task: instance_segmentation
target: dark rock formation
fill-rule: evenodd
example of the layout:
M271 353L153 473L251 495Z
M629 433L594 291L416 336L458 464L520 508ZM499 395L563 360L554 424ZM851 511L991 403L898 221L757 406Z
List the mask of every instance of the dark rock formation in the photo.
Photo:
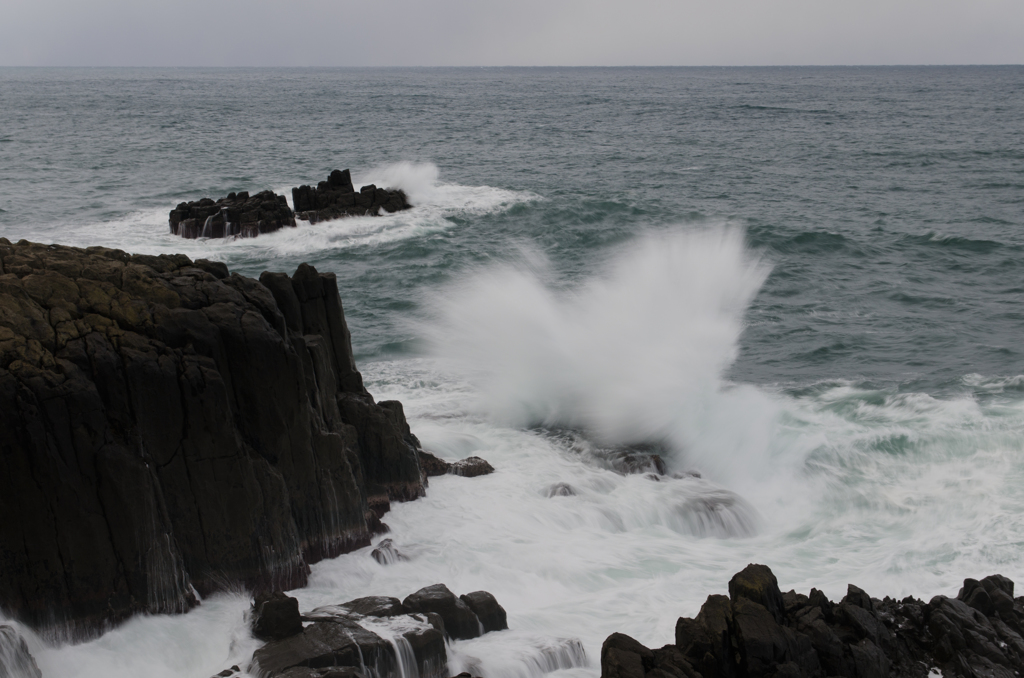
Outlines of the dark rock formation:
M445 639L445 622L450 620L458 632L464 627L473 628L472 636L452 634L455 639L479 635L480 624L472 611L441 584L422 589L401 602L396 598L374 596L318 608L301 617L310 623L300 634L268 643L254 653L249 671L264 678L320 678L337 675L388 678L417 675L421 678L444 678L448 675ZM468 595L495 623L505 629L503 610L490 593L480 591Z
M421 589L407 597L403 602L403 607L411 612L432 613L438 614L443 620L446 631L454 639L468 639L478 637L484 632L481 624L477 617L464 601L458 598L443 584L437 584Z
M485 591L477 591L467 594L461 595L460 598L478 618L485 632L504 630L508 628L506 612L498 603L493 595Z
M0 625L0 678L43 678L34 658L30 653L24 638L10 625Z
M489 474L494 472L494 468L485 460L476 456L472 456L457 461L450 464L448 472L452 474L467 477L475 477Z
M295 218L284 197L267 190L251 196L247 192L233 193L216 201L206 197L198 201L180 203L169 215L170 233L187 238L255 237L260 234L272 232L286 226L292 227L296 226Z
M331 172L326 181L321 181L315 188L305 185L292 189L293 203L297 218L315 223L347 216L375 215L382 211L390 213L410 208L405 192L395 189L382 189L372 185L364 186L356 193L351 180L350 173L347 169L343 171L335 170Z
M472 456L450 463L427 452L421 450L419 454L420 466L424 474L424 478L433 477L449 474L467 477L473 477L490 474L495 470L491 464L480 457Z
M264 640L277 640L301 633L303 628L297 599L278 591L270 594L258 594L253 605L253 621L252 625L253 635Z
M450 464L443 460L428 452L424 451L420 453L420 464L425 476L432 477L444 475L448 473L450 468Z
M387 565L402 561L409 559L397 549L391 539L383 539L371 553L371 557L379 563L383 565Z
M621 633L609 636L602 649L602 678L756 678L892 677L925 678L937 670L944 676L1009 678L1019 675L1024 665L1024 598L1013 599L1013 582L997 574L978 581L968 578L956 599L936 595L928 603L909 597L901 601L874 599L852 584L843 600L835 604L814 588L809 595L781 592L769 567L751 564L729 582L729 596L710 595L695 619L679 618L675 632L676 643L653 651Z
M374 519L369 505L423 495L417 443L397 402L374 403L356 370L335 277L302 265L294 276L263 274L264 285L211 262L193 262L183 255L133 256L118 250L41 245L0 239L0 515L0 607L35 627L58 625L73 635L91 632L138 612L180 612L194 606L193 587L202 595L237 584L256 590L286 590L305 585L309 564L369 544Z

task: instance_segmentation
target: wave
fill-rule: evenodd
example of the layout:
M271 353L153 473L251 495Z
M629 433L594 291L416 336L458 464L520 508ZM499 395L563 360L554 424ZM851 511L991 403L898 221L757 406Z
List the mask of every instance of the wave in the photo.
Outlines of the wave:
M771 405L753 403L759 396L746 388L727 388L720 375L735 360L744 312L768 274L769 267L744 245L744 233L737 228L718 227L643 237L622 249L603 272L569 290L556 289L544 258L527 253L517 262L479 271L444 291L431 304L435 319L423 329L434 354L456 365L480 387L483 409L498 421L517 426L580 428L604 443L632 443L666 439L679 454L681 464L697 464L706 472L725 474L734 463L729 454L759 418L734 414L740 404L763 410Z

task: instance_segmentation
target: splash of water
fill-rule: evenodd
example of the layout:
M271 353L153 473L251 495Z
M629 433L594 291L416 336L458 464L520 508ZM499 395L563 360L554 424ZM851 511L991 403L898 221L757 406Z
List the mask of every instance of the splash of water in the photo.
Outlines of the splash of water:
M710 421L719 419L750 393L726 391L721 375L735 358L745 310L765 279L770 268L744 245L744 232L735 228L723 228L647 236L622 250L603 273L568 291L557 291L544 282L549 273L543 261L536 260L484 270L457 284L435 305L436 321L427 329L435 353L462 366L478 383L486 410L501 422L517 426L543 425L580 428L604 442L624 444L662 439L701 457L698 448L709 448L702 461L711 463L722 441L704 441Z

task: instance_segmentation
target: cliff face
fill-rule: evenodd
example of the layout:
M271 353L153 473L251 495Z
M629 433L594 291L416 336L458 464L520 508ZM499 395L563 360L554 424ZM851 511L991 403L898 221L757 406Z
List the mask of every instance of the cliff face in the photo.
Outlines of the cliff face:
M305 583L310 563L365 545L391 499L408 500L423 494L417 445L398 402L374 403L356 370L335 277L302 264L293 276L265 272L260 281L229 273L225 265L178 255L140 256L103 248L80 249L0 240L0 607L37 627L57 626L74 634L88 633L137 612L183 611L196 604L193 589L203 595L230 585L292 589Z

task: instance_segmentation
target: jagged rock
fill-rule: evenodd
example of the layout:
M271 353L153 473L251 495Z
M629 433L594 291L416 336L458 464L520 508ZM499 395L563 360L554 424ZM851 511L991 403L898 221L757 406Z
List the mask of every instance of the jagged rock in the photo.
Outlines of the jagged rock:
M456 475L467 477L475 477L489 474L494 472L494 468L485 460L476 456L471 456L454 462L449 465L449 473Z
M431 613L437 613L443 620L445 629L452 639L468 639L478 637L482 632L481 624L477 617L469 607L443 584L436 584L421 589L407 597L403 602L403 607L412 612Z
M419 460L421 468L427 477L432 477L444 475L449 472L450 464L447 462L426 451L421 451L419 455Z
M409 559L398 551L391 539L383 539L371 553L371 557L379 563L383 565L387 565L402 561Z
M856 678L894 677L927 678L935 668L948 678L1015 677L1024 665L1024 600L1013 600L1013 581L996 574L981 580L967 579L956 600L938 595L927 604L909 597L899 602L890 599L878 600L851 584L841 603L834 604L815 588L807 595L780 592L774 575L763 565L749 565L729 582L730 597L711 595L695 619L680 618L676 624L675 644L652 653L634 640L616 633L609 637L602 652L602 676L638 678L697 678L822 678L829 675Z
M42 678L41 672L34 658L30 653L24 638L10 625L0 625L0 677L7 678Z
M285 196L276 194L271 191L263 191L251 197L248 192L232 193L216 201L206 198L196 201L180 203L169 215L170 233L186 238L254 237L260 234L272 232L286 226L296 227L295 217L288 205Z
M366 522L372 497L408 500L423 494L417 443L397 402L374 403L356 370L335 277L302 265L294 276L264 274L267 285L179 255L142 256L109 249L50 246L0 239L0 514L0 606L33 627L68 620L62 632L78 637L139 612L182 612L194 605L193 586L202 596L228 586L289 590L305 584L310 563L368 545L373 528Z
M500 606L495 598L491 593L484 591L478 591L467 594L461 595L460 598L478 618L485 632L504 630L508 628L506 611Z
M253 634L258 638L265 640L277 640L301 633L302 625L297 599L289 596L279 591L268 594L259 594L253 602Z
M607 678L644 678L646 674L654 668L654 653L648 648L629 636L619 633L614 633L607 638L603 644L601 651L601 659L602 677Z
M314 223L349 216L375 215L382 211L390 213L410 208L405 193L399 189L382 189L373 185L363 186L359 192L355 192L350 173L347 169L343 171L335 170L331 172L326 181L321 181L315 188L305 185L292 189L293 203L297 218Z

